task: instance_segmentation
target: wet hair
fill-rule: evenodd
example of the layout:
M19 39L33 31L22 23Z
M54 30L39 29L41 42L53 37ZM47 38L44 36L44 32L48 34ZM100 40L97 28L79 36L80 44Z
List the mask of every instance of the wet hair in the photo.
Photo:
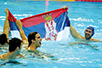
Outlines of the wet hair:
M3 44L7 43L7 39L6 34L1 34L0 37L0 44L5 45Z
M12 38L9 42L9 50L10 52L15 51L18 46L20 48L22 40L21 40L17 38Z
M33 32L28 35L28 40L29 44L28 47L31 45L32 41L30 40L35 40L35 35L39 32Z

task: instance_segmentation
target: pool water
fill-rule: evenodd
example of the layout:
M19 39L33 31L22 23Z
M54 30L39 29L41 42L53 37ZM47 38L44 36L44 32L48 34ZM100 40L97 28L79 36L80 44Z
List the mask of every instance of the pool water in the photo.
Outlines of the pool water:
M47 58L48 57L42 58L34 57L27 55L26 51L24 50L21 51L21 55L22 54L29 58L27 59L17 59L15 60L23 64L16 64L8 63L0 67L5 68L102 68L102 42L81 42L85 44L77 44L73 46L70 46L70 43L78 42L80 40L76 40L70 35L68 39L60 41L42 41L42 47L41 47L37 49L41 52L47 53L54 56L55 57ZM102 40L102 3L94 2L95 3L89 2L70 2L52 1L48 2L48 6L45 1L26 1L14 0L16 1L10 0L1 0L0 3L0 32L2 32L6 14L5 15L5 11L4 13L5 8L8 8L11 12L17 19L21 19L27 17L41 13L53 10L61 8L65 5L69 8L68 11L69 14L68 15L71 23L79 33L83 36L84 36L84 31L88 25L93 26L95 29L95 35L92 37L101 40ZM0 53L0 54L8 52L7 51L7 49L5 47L3 52L2 50ZM5 62L5 61L0 60L0 64L6 63ZM89 46L90 45L92 46Z

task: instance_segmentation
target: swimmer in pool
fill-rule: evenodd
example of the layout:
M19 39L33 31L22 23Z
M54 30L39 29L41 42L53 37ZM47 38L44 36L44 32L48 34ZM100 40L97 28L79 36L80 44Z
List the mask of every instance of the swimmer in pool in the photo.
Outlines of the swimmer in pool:
M9 38L8 37L10 29L9 24L8 16L9 12L8 14L8 8L5 9L6 17L4 25L3 31L0 36L0 43L1 45L0 46L8 45L9 41ZM23 32L21 32L21 37L24 44L27 43L27 38L23 37L24 36L25 36ZM16 20L16 22L17 22L17 21ZM20 32L20 29L19 30ZM23 34L23 35L22 36L22 34Z
M12 38L9 42L9 49L8 53L7 53L0 55L0 59L15 59L16 55L17 56L23 57L24 56L20 54L20 50L22 45L23 44L21 40L17 38Z
M26 44L29 46L27 48L28 50L37 51L37 48L40 47L41 47L41 43L42 39L39 33L37 32L33 32L28 35L28 40L29 44ZM16 23L19 29L20 29L20 33L22 38L26 38L25 34L23 30L21 21L19 19Z
M95 50L99 50L97 48L97 46L90 46L92 45L85 42L93 41L97 42L101 40L95 39L92 38L95 33L94 31L94 27L90 26L87 27L84 32L85 36L86 37L84 37L76 31L76 30L70 23L70 32L72 36L72 37L77 39L77 42L72 43L72 42L69 43L71 47L72 46L78 44L84 45L82 44L84 44L89 46ZM65 8L66 8L66 6L62 7Z
M28 37L28 43L30 44L25 44L29 46L25 48L29 51L27 52L34 53L34 56L37 57L38 57L38 56L42 58L46 57L49 58L53 58L54 56L44 53L41 52L37 50L38 47L42 47L41 46L42 39L39 33L37 32L33 32L29 34ZM21 21L19 20L18 19L16 23L17 25L20 30L20 34L22 38L26 38L25 34L23 30Z
M71 35L75 38L83 39L93 41L100 41L97 39L93 39L92 36L93 36L95 32L94 31L94 27L90 26L86 28L85 33L85 37L84 37L76 31L76 30L70 23L70 29ZM65 8L66 8L66 6L62 7Z
M97 39L93 39L92 36L93 36L95 32L94 31L94 27L90 26L86 28L85 33L85 37L81 36L82 35L78 33L72 25L70 25L70 29L71 35L75 38L83 39L93 41L100 41Z
M35 32L33 32L29 34L28 37L28 43L29 41L28 50L38 51L36 49L39 47L41 47L41 43L42 39L39 33Z
M71 24L70 26L70 30L71 34L74 38L77 38L82 39L87 41L85 42L86 41L79 40L79 43L78 41L73 43L69 43L71 47L72 46L78 44L88 44L86 42L93 41L98 42L100 40L96 39L93 39L92 36L93 36L95 32L94 31L94 27L90 26L85 29L85 37L81 36L75 29ZM97 48L98 46L97 45L93 46L90 44L87 45L90 46L92 49L97 50L99 50Z

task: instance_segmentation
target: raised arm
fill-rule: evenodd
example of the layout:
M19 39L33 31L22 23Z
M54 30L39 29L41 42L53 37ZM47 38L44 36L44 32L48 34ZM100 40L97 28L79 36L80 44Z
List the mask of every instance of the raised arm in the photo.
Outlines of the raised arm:
M20 35L24 44L28 44L28 41L26 36L23 30L21 21L19 20L16 21L16 25L17 25L19 29Z
M3 30L3 34L7 34L6 35L8 39L9 30L10 30L8 17L8 8L5 9L6 17Z
M76 30L72 25L70 25L70 29L71 35L75 38L83 38Z

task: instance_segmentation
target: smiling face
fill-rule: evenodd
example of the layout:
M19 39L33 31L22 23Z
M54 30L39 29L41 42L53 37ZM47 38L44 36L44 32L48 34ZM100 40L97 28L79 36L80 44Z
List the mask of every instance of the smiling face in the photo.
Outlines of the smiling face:
M92 35L92 30L88 29L86 29L85 32L85 37L86 39L90 39Z
M35 42L36 48L39 47L41 47L41 43L42 39L39 33L38 32L35 36Z

